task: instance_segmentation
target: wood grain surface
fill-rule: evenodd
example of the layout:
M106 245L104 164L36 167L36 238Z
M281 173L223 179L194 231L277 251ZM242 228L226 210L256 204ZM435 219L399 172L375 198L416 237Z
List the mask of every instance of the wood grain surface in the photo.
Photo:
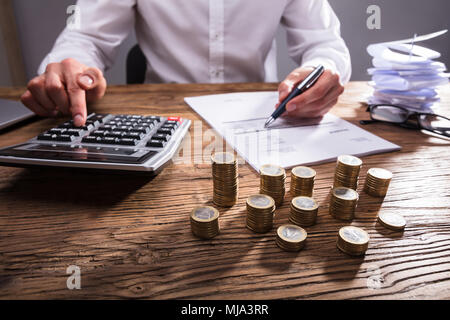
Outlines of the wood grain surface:
M220 209L221 234L213 240L199 240L190 232L189 213L194 206L212 203L212 182L210 165L202 159L202 149L210 144L211 136L206 123L194 122L181 157L154 178L132 175L109 175L68 170L7 168L0 166L0 298L76 299L125 298L166 299L416 299L450 299L450 141L419 132L381 124L363 126L366 130L402 146L402 151L364 157L358 191L362 188L367 170L372 167L384 167L395 174L385 200L368 196L361 192L355 220L350 223L365 229L371 236L368 252L362 257L350 257L336 249L338 228L349 224L332 218L328 213L329 191L333 179L334 163L312 166L317 172L315 197L320 204L318 224L307 228L308 236L306 247L298 253L288 253L280 250L275 243L275 230L266 234L255 234L245 228L245 199L259 190L259 175L246 164L240 165L240 188L238 204L228 209ZM91 112L140 114L179 115L192 120L202 121L183 101L183 97L217 93L244 91L275 90L276 84L252 84L198 85L146 85L110 87L104 99L89 108ZM357 125L359 120L369 118L362 103L371 91L364 82L349 83L333 113ZM22 142L60 123L64 119L39 119L0 133L0 147ZM406 230L402 233L387 230L375 222L378 212L394 212L402 214L408 221ZM72 264L81 268L81 290L68 290L66 269ZM285 203L276 211L275 226L288 222L290 196L286 195ZM438 112L450 116L450 85L440 91L444 101ZM0 98L17 99L24 89L0 89Z

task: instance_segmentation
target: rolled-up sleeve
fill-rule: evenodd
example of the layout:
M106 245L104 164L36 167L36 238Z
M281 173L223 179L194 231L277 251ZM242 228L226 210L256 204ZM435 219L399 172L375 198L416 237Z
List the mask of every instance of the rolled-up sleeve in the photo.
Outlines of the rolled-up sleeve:
M340 22L327 0L290 0L285 9L281 22L286 29L288 49L290 57L300 66L314 66L321 64L339 74L342 83L346 83L350 80L351 74L351 61L349 51L345 43L340 34Z
M118 47L131 31L134 26L136 0L122 0L118 1L94 0L78 0L76 5L78 9L72 14L79 14L79 24L72 28L66 27L58 37L50 53L45 57L38 70L38 74L42 74L49 63L59 62L67 58L73 58L90 67L97 67L103 71L109 68L114 62L117 52Z

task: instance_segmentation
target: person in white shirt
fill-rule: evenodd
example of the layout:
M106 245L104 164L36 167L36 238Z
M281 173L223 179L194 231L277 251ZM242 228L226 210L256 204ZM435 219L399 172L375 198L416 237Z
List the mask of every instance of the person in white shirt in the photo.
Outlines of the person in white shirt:
M287 106L287 115L298 117L320 117L330 110L344 90L343 85L350 80L351 68L350 56L344 41L340 35L340 23L327 0L102 0L77 0L81 22L78 29L66 27L57 40L52 50L45 58L38 71L39 75L30 81L21 101L36 113L42 116L72 115L76 126L84 125L87 114L86 102L94 101L103 97L107 86L103 72L113 64L119 46L134 27L139 44L147 60L146 83L173 83L277 82L275 34L280 23L286 30L290 56L298 65L279 86L280 101L319 64L325 65L326 70L317 83L309 90L291 101Z

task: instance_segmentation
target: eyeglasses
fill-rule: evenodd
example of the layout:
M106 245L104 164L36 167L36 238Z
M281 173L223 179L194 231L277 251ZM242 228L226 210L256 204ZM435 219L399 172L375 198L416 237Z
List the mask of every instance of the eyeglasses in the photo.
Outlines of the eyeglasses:
M366 111L370 112L370 116L372 120L363 120L359 122L364 125L376 122L382 122L395 124L408 129L426 130L443 136L450 137L450 119L446 118L446 117L430 113L424 113L412 111L400 106L385 104L379 104L375 105L369 105Z

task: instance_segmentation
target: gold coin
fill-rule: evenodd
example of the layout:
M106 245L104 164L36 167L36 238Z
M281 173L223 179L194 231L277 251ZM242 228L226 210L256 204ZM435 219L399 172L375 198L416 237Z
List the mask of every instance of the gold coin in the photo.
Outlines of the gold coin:
M347 166L358 167L360 167L362 164L362 160L354 156L350 155L340 155L338 158L338 162L339 162Z
M202 223L207 223L212 221L218 218L219 214L218 210L212 207L208 206L200 206L194 208L191 213L191 216L194 221Z
M390 212L380 212L378 216L378 221L385 227L392 230L397 231L403 231L406 225L406 221L404 217L399 214L394 213Z
M282 167L275 165L270 164L266 164L266 165L261 166L260 172L262 175L273 176L281 176L285 175L285 171Z
M392 179L392 172L389 171L385 169L379 168L370 168L368 171L368 175L369 173L372 177L383 180L388 180Z
M359 199L359 197L358 193L354 190L349 188L343 187L337 187L333 189L333 195L340 199L348 201L354 201Z
M236 161L234 154L227 152L215 152L211 157L212 162L218 164L234 164Z
M292 203L296 209L306 211L312 211L318 209L318 205L316 201L313 198L300 196L301 197L294 197L296 198L292 199Z
M273 198L267 195L261 194L256 194L258 195L253 195L247 198L247 204L254 208L259 209L267 209L272 208L275 204Z
M297 166L299 167L294 167L291 172L293 174L297 177L306 179L310 179L315 177L316 175L316 171L308 167L302 166Z

